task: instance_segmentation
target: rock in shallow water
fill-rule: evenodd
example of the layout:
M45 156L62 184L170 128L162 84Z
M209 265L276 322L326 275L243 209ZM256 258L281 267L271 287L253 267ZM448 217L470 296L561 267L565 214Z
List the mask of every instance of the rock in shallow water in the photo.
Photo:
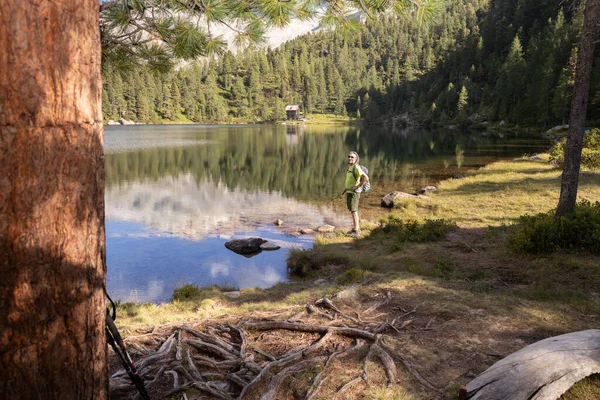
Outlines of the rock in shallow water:
M229 241L225 243L225 247L232 251L242 255L248 255L258 253L261 251L261 245L267 241L261 238L249 238L247 239L238 239Z
M260 249L265 250L269 250L269 251L273 250L277 250L281 248L280 246L272 242L266 241L266 242L260 245Z

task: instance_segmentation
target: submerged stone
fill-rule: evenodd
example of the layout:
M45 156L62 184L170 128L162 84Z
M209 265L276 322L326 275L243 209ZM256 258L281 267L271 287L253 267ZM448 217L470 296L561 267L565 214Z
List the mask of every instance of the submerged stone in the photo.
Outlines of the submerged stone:
M277 250L281 248L280 246L272 242L267 241L267 242L264 243L260 245L260 249L265 250L271 251L273 250Z
M225 243L225 247L234 252L245 256L258 254L261 250L261 245L267 241L261 238L249 238L247 239L238 239L229 241Z

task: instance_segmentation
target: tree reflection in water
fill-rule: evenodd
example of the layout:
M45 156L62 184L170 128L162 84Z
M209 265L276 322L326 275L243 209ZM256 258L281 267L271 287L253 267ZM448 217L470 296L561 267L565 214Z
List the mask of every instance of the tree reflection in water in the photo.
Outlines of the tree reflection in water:
M313 239L285 234L302 227L315 228L324 223L342 227L349 223L340 195L346 166L345 157L349 150L356 150L369 170L374 189L372 199L391 190L412 191L469 168L480 166L499 158L520 156L545 150L549 142L512 134L499 135L441 130L392 131L380 128L322 127L295 125L272 125L268 126L142 126L107 128L105 134L108 285L124 299L138 299L144 301L166 301L176 286L188 283L203 285L224 284L242 287L271 285L286 279L285 257L289 246L310 247ZM231 236L267 236L283 245L284 249L248 260L225 249L222 244ZM275 228L271 222L279 218L285 221L284 227Z

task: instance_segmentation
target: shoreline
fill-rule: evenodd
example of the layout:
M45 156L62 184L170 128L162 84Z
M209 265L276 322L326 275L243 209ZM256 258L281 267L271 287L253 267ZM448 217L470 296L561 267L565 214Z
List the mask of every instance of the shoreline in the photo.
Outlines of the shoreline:
M268 221L257 218L253 219L243 215L240 219L240 224L236 226L235 230L230 232L220 227L215 228L215 231L210 233L207 237L225 235L222 237L233 237L239 232L253 230L260 226L281 230L281 234L312 236L315 243L324 237L313 226L308 226L298 221L286 222L286 227L272 227L272 221ZM444 179L436 180L434 186L442 186L445 184L454 184L469 177L477 176L482 170L487 168L496 164L511 162L515 162L515 159L507 157L482 166L469 168L464 170L465 175L458 178L449 176ZM372 228L377 225L377 220L395 211L393 209L371 206L362 209L361 214L362 223ZM284 284L284 285L297 283L303 280L299 277L290 276L290 280L277 283L263 290L269 290L275 288L279 285ZM347 229L336 225L335 234L337 238L344 237ZM341 212L345 210L343 200L339 200L333 208ZM413 204L423 203L423 198L406 199L406 204L415 203ZM313 233L305 234L299 233L303 228L315 230ZM331 203L331 200L323 201L314 200L308 202L318 204ZM369 197L379 198L381 194L369 193ZM221 286L217 284L199 288L202 289L214 287L218 288ZM365 214L371 214L369 219L362 217ZM373 213L380 214L375 218L371 217ZM350 217L348 217L348 223L350 226ZM150 302L141 304L155 304ZM528 159L533 162L533 157ZM165 304L164 302L157 305Z
M559 334L595 328L600 314L600 298L594 294L600 284L600 257L582 252L559 252L551 256L525 257L514 255L506 246L508 231L521 215L543 212L556 206L560 184L560 171L551 166L545 154L538 159L520 158L496 162L466 174L465 178L441 181L437 192L428 199L407 200L389 212L391 230L382 229L375 221L363 221L363 238L354 240L338 232L332 237L317 235L314 250L294 252L290 262L302 275L266 289L250 288L230 293L230 288L181 288L175 301L158 306L151 304L119 304L117 323L130 343L148 340L148 331L155 338L166 338L187 326L199 332L214 333L219 326L247 326L248 343L269 354L278 355L315 338L313 333L291 332L282 327L292 324L309 328L322 326L349 327L380 335L391 348L401 349L403 356L433 386L452 399L458 389L499 359L531 343ZM415 221L418 227L428 220L453 221L458 225L454 231L431 241L398 240L403 225L393 225L395 220ZM347 357L343 364L331 363L331 376L342 376L344 381L323 384L323 393L333 393L353 378L354 371L362 371L363 357ZM404 392L413 399L429 398L430 394L401 365L397 370ZM600 171L580 176L580 197L600 199ZM384 370L373 364L369 367L370 387L390 390ZM265 323L280 324L281 328L262 332L252 329ZM364 395L366 388L360 384L352 391L357 399ZM290 376L290 385L301 384L302 376Z

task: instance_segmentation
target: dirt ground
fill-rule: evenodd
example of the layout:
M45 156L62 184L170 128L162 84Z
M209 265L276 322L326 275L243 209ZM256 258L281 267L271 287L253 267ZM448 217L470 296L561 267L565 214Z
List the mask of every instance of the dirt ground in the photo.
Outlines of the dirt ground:
M498 220L495 228L483 227L510 211L517 216L529 210L544 211L532 198L554 204L557 174L546 177L547 165L527 163L524 167L538 168L535 174L505 173L505 181L486 181L489 170L463 184L470 190L450 187L443 194L449 201L439 207L451 208L450 202L478 198L483 209L488 198L492 212L478 225L472 222L479 217L469 206L463 206L461 215L453 214L459 228L438 242L394 244L367 237L355 240L339 235L322 243L306 255L315 271L293 283L262 290L241 290L240 298L214 301L212 315L190 319L183 323L132 328L127 334L126 343L147 383L152 398L187 399L457 399L461 387L499 360L531 343L556 335L600 327L600 262L598 257L585 252L557 253L538 257L515 255L506 248L506 230ZM112 398L135 398L135 393L118 374L120 368L113 355L110 365ZM373 225L388 213L379 206L380 192L365 197L360 214ZM598 188L597 180L582 186L593 199ZM343 200L335 200L333 208L345 216ZM532 184L531 175L542 180Z
M191 322L184 325L212 335L238 347L239 341L222 327L237 326L244 330L247 342L246 351L241 357L264 369L274 362L306 349L323 337L325 332L305 332L288 329L255 329L243 323L275 321L304 326L355 328L357 334L333 332L316 350L307 352L289 364L274 367L260 380L255 382L258 371L244 378L250 389L242 393L244 399L258 399L275 390L272 399L428 399L457 398L459 388L497 361L530 343L559 334L598 327L598 315L577 311L568 305L526 299L520 294L533 286L519 270L527 267L528 260L515 260L506 265L502 256L493 251L494 239L486 236L485 230L459 230L435 245L414 244L409 251L391 254L381 274L369 277L345 288L288 308L240 315L223 315L215 319ZM135 359L142 359L165 342L170 335L181 330L179 325L152 327L153 333L133 333L126 340ZM234 399L245 389L227 380L228 375L245 369L243 362L201 371ZM164 374L150 390L152 398L183 398L183 391L174 393L173 375ZM258 302L279 294L266 292L241 297L237 302ZM213 394L191 389L185 392L188 398L219 398ZM322 275L333 277L348 266L330 266ZM218 363L226 359L215 354L198 352ZM317 283L304 281L295 290L301 290ZM425 265L435 265L433 276L429 278ZM468 274L476 270L490 272L482 277ZM376 339L370 340L360 336L359 331L366 332ZM450 266L439 266L440 253ZM120 368L114 359L111 364L112 374ZM421 268L419 276L408 273L417 266ZM351 250L360 251L360 243L355 241ZM147 380L156 377L155 373L147 375ZM180 384L186 379L180 374ZM331 304L323 303L325 297Z

